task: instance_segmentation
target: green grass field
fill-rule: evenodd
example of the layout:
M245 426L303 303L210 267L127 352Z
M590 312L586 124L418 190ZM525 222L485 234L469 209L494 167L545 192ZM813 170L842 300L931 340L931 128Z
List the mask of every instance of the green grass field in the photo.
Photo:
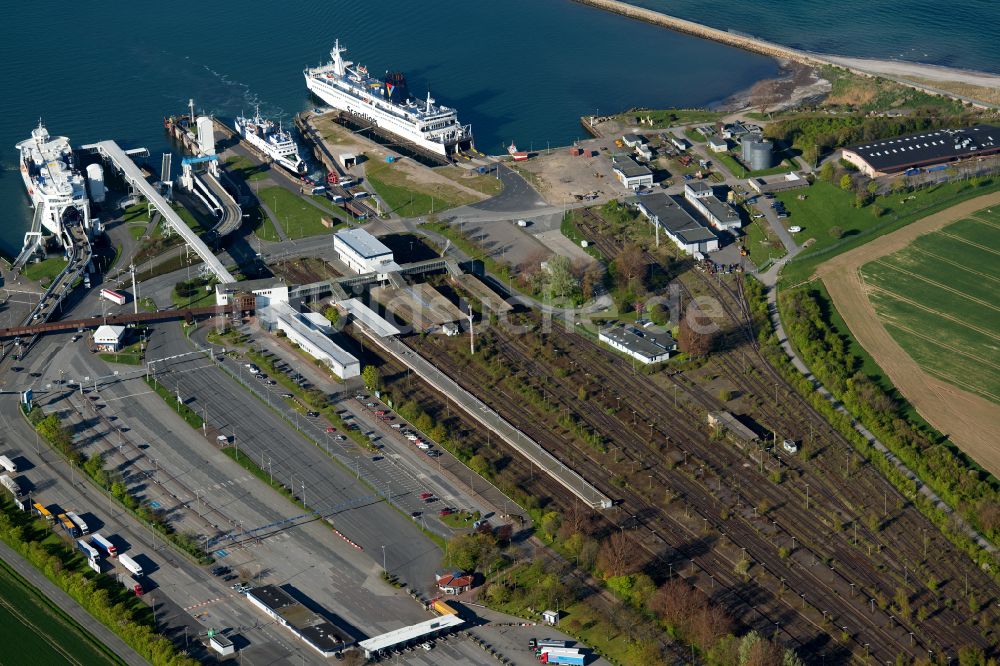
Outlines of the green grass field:
M414 217L426 215L476 201L476 197L448 184L440 183L417 183L410 179L407 172L395 165L383 163L372 165L366 168L366 178L391 211L402 217Z
M993 192L1000 188L1000 182L985 180L978 186L962 181L936 185L907 194L892 194L876 198L873 204L859 209L854 207L854 195L822 180L805 190L796 190L776 195L783 202L790 215L784 222L788 225L799 225L804 231L796 237L796 242L803 243L813 239L809 247L783 268L781 278L782 286L799 284L809 279L818 264L869 241L873 238L896 230L916 220L933 214L967 199ZM829 231L834 227L840 227L843 233L841 238L835 238ZM881 207L884 213L878 217L873 214L874 206ZM797 199L799 195L807 196L804 200Z
M862 275L869 288L869 297L889 333L925 371L934 376L1000 404L1000 309L995 294L1000 285L1000 210L990 212L982 211L937 231L920 237L906 248L862 267Z
M710 159L716 159L725 165L732 174L738 178L743 178L749 176L763 176L783 173L787 173L796 169L796 165L785 160L776 166L766 169L752 171L745 168L743 164L732 155L728 153L713 153Z
M0 639L6 647L1 662L6 666L33 666L37 664L83 664L87 665L124 664L110 650L4 563L0 561Z
M306 201L294 192L279 186L273 186L262 189L258 192L258 197L262 203L270 209L288 237L294 239L323 234L332 233L331 229L323 226L320 220L323 216L323 212Z
M24 269L23 274L27 279L41 281L47 284L58 275L59 275L66 266L67 262L61 257L51 257L36 263L28 264Z
M757 219L744 227L745 236L744 243L750 257L756 266L760 266L770 259L777 260L787 254L785 247L776 236L765 219Z

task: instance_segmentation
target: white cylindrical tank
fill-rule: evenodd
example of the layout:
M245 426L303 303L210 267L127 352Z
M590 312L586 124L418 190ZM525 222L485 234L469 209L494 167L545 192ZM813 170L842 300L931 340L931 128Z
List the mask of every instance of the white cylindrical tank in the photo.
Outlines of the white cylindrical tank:
M106 191L103 168L100 164L95 163L86 166L86 173L89 189L91 201L95 203L102 203L105 201Z
M204 116L197 117L197 130L198 142L202 152L205 155L213 155L216 153L215 146L213 122L211 118Z

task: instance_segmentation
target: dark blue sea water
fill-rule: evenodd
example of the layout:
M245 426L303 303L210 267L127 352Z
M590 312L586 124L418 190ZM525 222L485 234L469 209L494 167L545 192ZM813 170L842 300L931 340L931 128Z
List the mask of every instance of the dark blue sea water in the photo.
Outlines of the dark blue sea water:
M705 2L701 0L625 0L630 3L724 30L733 30L785 45L819 53L883 59L894 59L1000 73L1000 53L995 46L1000 32L1000 4L995 0L838 0L834 3L811 0L740 0L736 2Z
M337 36L349 49L348 57L378 72L391 68L406 72L413 94L422 95L428 88L440 102L459 109L461 121L472 124L480 150L495 152L512 139L522 146L565 145L582 134L576 119L586 113L618 111L633 106L692 106L710 104L777 72L773 60L629 20L565 0L382 0L272 3L261 0L167 3L138 0L128 3L0 3L0 99L4 100L0 132L0 252L16 254L30 218L13 148L42 117L51 133L67 135L75 145L112 137L125 147L146 146L155 154L168 149L161 127L162 116L182 111L191 96L199 109L228 118L260 102L263 113L286 118L310 106L301 75L302 66L323 61ZM645 0L649 6L780 40L794 35L788 4L816 15L807 34L834 34L833 40L804 46L852 54L845 15L832 22L814 2L782 0L780 6L761 0L746 0L730 15L693 1ZM912 37L895 34L884 42L894 52L941 28L915 26ZM885 4L843 0L836 7L857 6L867 20ZM764 11L788 25L775 35L757 25ZM982 66L973 60L948 64Z

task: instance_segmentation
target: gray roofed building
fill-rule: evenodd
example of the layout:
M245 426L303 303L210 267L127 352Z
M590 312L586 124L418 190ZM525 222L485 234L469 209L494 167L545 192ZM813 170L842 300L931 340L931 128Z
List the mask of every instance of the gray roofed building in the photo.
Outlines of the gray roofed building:
M870 178L904 171L909 169L940 165L968 158L1000 153L1000 127L982 124L967 128L930 131L853 146L843 150L843 158L853 164Z
M638 198L637 205L639 211L649 220L663 230L676 245L687 253L716 251L719 247L718 236L703 223L693 217L680 206L674 198L664 193L657 193Z
M631 148L636 148L647 143L647 139L641 135L632 133L621 136L623 143Z
M650 329L641 329L630 326L621 325L608 327L599 331L599 339L610 346L629 355L646 364L657 363L668 359L677 346L676 342L669 333Z
M617 155L612 157L612 168L618 179L625 187L635 190L653 185L653 178L652 171L647 167L639 164L629 156L625 155Z
M248 601L287 628L307 644L325 657L329 657L346 646L349 640L339 629L319 615L310 611L303 605L292 598L287 592L276 586L266 585L251 589L245 594Z
M711 225L718 229L734 233L741 227L741 219L739 214L733 206L720 200L714 196L714 191L711 185L704 181L692 181L685 184L685 199L706 218Z

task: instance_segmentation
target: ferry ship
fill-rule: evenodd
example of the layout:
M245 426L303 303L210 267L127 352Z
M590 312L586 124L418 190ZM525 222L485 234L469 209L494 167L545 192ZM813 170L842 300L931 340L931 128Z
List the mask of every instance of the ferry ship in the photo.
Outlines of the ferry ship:
M473 147L472 125L461 125L455 110L436 103L428 91L426 99L418 101L410 95L404 75L397 73L388 74L382 79L370 76L366 67L343 59L342 55L346 50L337 40L331 51L331 62L318 67L304 69L306 87L319 98L336 109L352 116L360 123L372 126L436 156L447 159L457 152L470 151Z
M253 118L237 117L234 124L237 133L250 144L272 159L278 164L296 175L303 175L308 172L306 162L299 156L299 148L290 134L269 120L261 117L258 108Z
M19 168L27 191L36 210L35 217L50 232L60 238L65 227L77 224L90 228L90 210L84 177L75 165L74 155L68 139L62 136L51 137L40 120L38 127L33 130L30 138L15 144L20 155Z

